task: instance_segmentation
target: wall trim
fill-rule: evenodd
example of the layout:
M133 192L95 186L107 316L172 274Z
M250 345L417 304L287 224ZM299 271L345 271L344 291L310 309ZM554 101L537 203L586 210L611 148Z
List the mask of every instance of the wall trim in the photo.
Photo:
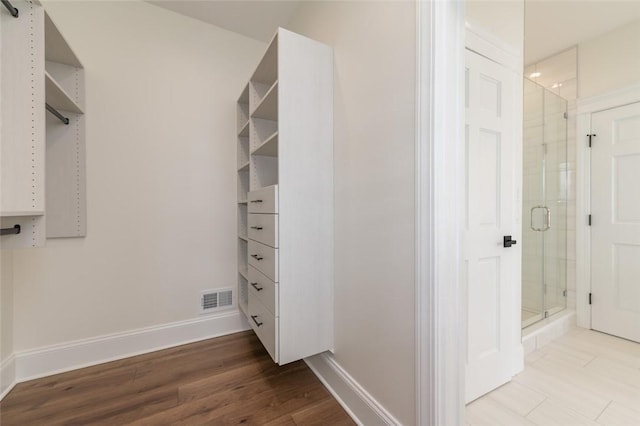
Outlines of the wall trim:
M239 311L230 311L192 320L182 321L86 339L15 353L15 370L17 383L130 357L168 348L247 330L249 326L244 317Z
M16 384L16 373L15 356L13 353L0 364L0 401L11 391Z
M591 114L633 103L640 102L640 84L635 84L627 87L611 91L603 94L577 100L576 157L576 306L577 326L591 329L591 307L588 303L588 295L591 290L590 258L591 248L590 230L586 220L591 209L590 188L591 172L590 168L591 160L591 153L586 142L586 136L591 130Z
M401 425L401 423L376 400L340 365L330 353L326 352L303 360L358 425Z
M464 2L418 0L417 5L417 78L415 164L416 205L415 210L416 241L415 245L416 379L416 424L433 425L447 425L462 424L464 416L464 371L463 356L465 349L464 302L460 283L461 249L461 233L464 180L464 64L465 44Z

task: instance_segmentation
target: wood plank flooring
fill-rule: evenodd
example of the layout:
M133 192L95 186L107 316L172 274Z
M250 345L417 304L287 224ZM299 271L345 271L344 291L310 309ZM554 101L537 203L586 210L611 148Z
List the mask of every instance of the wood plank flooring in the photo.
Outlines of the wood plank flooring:
M467 423L473 426L492 425L515 426L519 425L560 426L640 426L640 344L594 331L577 328L530 355L525 359L525 370L508 383L467 406Z
M0 402L0 425L119 425L237 425L351 425L355 424L302 360L280 367L271 360L253 332L244 332L86 368L19 384Z

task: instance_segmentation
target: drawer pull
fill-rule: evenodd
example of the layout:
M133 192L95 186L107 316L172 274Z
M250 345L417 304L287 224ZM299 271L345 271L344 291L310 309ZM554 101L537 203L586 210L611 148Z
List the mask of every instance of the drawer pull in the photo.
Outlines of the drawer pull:
M252 254L251 257L252 257L258 261L260 261L264 258L256 254Z
M264 227L252 226L251 225L251 229L260 230L264 229L262 228Z
M258 316L256 315L251 315L252 320L253 320L257 327L259 327L264 324L263 323L258 321L257 320Z
M252 200L249 202L254 203L261 203L264 201L260 199L256 199L258 200Z
M257 282L255 283L251 283L251 286L257 290L258 291L262 291L263 289L263 287L258 287L258 283Z

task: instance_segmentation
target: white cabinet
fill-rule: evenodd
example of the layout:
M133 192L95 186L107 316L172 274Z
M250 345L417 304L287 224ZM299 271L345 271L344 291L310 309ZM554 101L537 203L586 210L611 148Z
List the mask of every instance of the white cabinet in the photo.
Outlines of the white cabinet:
M85 235L84 121L84 77L81 65L41 4L36 1L15 0L11 2L19 11L18 16L12 16L4 5L0 7L0 50L1 54L0 125L0 212L2 229L20 226L20 233L2 236L2 248L8 249L43 246L46 237L71 237Z
M239 273L239 305L268 352L277 363L284 364L331 349L333 344L333 53L330 47L283 29L279 29L238 101L238 149L239 229L248 239L239 238L239 271L248 270L246 274Z

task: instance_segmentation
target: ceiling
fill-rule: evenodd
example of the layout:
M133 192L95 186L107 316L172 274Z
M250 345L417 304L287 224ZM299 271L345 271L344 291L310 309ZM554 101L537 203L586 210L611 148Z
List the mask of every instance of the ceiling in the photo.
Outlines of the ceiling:
M640 0L526 0L525 23L525 64L531 64L568 48L582 41L589 40L623 25L640 19ZM301 0L246 0L229 1L202 0L149 1L158 6L226 29L267 43L277 27L286 25L301 3ZM498 1L515 1L513 0L494 0Z
M286 24L300 4L300 1L246 0L229 1L209 0L193 1L189 0L148 1L160 7L200 20L263 42L268 42L275 33L276 28Z

